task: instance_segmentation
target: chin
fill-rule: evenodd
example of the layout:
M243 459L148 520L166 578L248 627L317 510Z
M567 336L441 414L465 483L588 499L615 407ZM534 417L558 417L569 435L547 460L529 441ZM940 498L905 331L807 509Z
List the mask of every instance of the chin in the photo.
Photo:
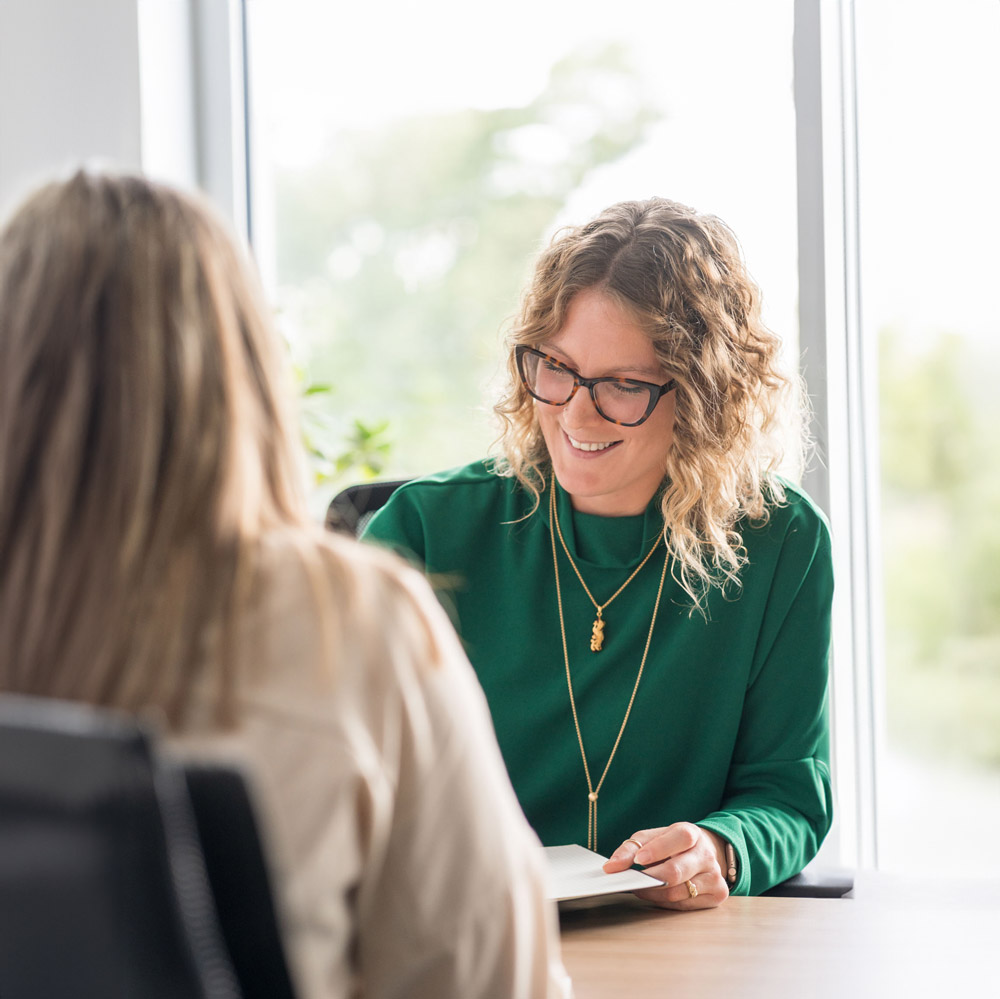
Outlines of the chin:
M617 490L608 486L607 476L603 475L599 477L583 474L576 470L569 470L555 466L555 473L561 487L575 500L598 500L604 497L613 497Z

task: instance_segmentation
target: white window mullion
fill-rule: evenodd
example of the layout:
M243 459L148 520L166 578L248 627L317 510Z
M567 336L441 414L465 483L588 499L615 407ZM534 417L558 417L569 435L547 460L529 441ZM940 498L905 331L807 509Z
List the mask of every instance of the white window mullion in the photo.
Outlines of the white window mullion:
M853 6L852 0L795 0L795 87L798 137L800 329L803 368L813 405L817 455L805 478L806 487L828 514L832 525L837 588L834 604L834 645L831 695L833 754L838 800L838 820L825 855L867 868L877 866L877 747L881 738L881 650L879 560L876 543L878 515L876 357L861 330L858 235L857 112L855 97Z
M251 235L248 191L244 0L164 4L159 0L138 0L141 71L143 167L152 176L187 187L197 187L206 193L245 239Z
M238 232L247 240L251 234L248 198L246 89L245 85L244 0L228 0L219 3L195 3L192 7L196 90L195 112L197 133L199 185L231 218Z

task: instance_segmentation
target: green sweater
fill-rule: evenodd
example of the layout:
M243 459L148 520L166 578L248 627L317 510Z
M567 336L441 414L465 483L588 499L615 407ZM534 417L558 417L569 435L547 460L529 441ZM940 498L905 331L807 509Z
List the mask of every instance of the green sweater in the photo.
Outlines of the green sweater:
M830 825L832 813L826 705L832 588L831 546L826 521L804 494L789 485L786 505L775 507L766 526L740 525L748 558L739 593L711 591L705 620L668 571L644 674L625 730L598 800L598 852L608 855L637 830L683 821L695 822L733 842L740 863L736 894L757 894L797 872L813 857ZM431 576L458 629L487 696L502 754L525 814L545 845L587 841L587 785L569 702L558 614L546 492L537 511L526 519L531 498L515 479L497 476L479 463L405 484L370 522L364 535L416 559ZM619 731L643 653L664 558L662 547L605 612L605 643L600 653L589 650L594 608L559 547L559 569L574 694L592 779L597 784ZM663 524L655 499L641 516L610 518L573 512L567 495L557 486L558 514L564 538L586 583L599 602L607 600L641 561Z

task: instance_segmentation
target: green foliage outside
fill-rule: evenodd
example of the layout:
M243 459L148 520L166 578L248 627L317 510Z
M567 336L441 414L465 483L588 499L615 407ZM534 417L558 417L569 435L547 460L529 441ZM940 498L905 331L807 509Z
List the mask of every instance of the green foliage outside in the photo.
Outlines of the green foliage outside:
M996 388L997 359L986 347L944 332L917 350L897 330L884 330L880 338L881 449L882 465L888 724L891 737L917 753L974 762L1000 769L1000 463L996 456L1000 403Z
M383 475L391 450L391 443L386 437L390 425L384 420L371 426L355 418L346 430L342 420L335 420L330 412L329 401L334 395L334 386L322 383L308 382L302 369L298 368L295 373L300 385L299 402L299 414L301 435L310 466L313 487L319 490L348 476L357 481L371 481Z
M568 197L589 175L635 148L656 116L624 49L614 46L566 59L553 67L546 89L527 106L401 119L377 130L338 132L327 156L308 169L276 176L279 319L311 391L302 397L305 430L319 484L329 495L339 486L370 477L396 477L431 471L484 456L495 435L489 403L491 380L501 375L501 333L514 313L534 255Z
M528 106L401 119L379 130L339 132L326 157L307 170L276 176L280 321L293 348L300 385L303 434L313 462L318 512L337 488L362 479L400 477L458 464L484 454L494 434L487 398L500 366L502 329L513 315L532 259L569 196L590 176L638 146L657 115L623 49L575 56L555 66L545 90ZM943 334L918 349L900 331L886 330L879 339L888 724L892 738L916 752L1000 766L1000 497L1000 462L994 456L1000 401L990 374L1000 369L996 359L955 334Z

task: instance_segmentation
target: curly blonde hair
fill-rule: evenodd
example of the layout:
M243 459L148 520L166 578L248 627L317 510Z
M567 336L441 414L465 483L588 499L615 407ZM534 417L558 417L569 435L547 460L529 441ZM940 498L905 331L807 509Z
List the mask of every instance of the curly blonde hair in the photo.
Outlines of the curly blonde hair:
M508 387L494 409L502 423L498 472L515 476L534 497L536 511L552 467L532 400L518 376L513 348L520 343L538 347L560 331L575 294L595 287L624 306L650 339L666 376L677 380L676 412L672 444L666 455L661 502L665 540L673 557L673 574L698 608L711 588L737 585L746 557L740 526L745 519L766 523L771 505L785 502L784 488L776 473L789 438L785 416L795 416L801 455L804 401L799 381L780 372L780 339L762 323L760 290L747 271L735 235L722 221L664 198L614 204L587 224L560 230L540 256L508 340Z

